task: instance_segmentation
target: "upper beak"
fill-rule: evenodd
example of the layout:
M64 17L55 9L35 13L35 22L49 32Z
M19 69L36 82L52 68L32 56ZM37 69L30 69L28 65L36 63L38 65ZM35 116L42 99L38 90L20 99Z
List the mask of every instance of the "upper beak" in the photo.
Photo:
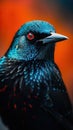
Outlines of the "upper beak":
M54 33L51 33L51 35L46 37L42 39L39 40L43 42L43 44L48 43L56 42L68 39L68 37L57 33L52 32Z

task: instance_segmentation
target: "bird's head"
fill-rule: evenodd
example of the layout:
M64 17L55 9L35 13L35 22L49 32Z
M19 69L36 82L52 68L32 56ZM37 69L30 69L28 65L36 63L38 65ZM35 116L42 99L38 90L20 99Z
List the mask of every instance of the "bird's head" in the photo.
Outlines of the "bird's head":
M22 26L21 27L17 32L15 35L11 45L6 54L7 57L19 60L24 60L28 61L29 60L44 59L53 60L54 58L54 53L55 43L59 41L61 41L67 39L67 37L63 35L57 34L55 31L54 27L50 24L48 22L37 20L33 21L27 23Z

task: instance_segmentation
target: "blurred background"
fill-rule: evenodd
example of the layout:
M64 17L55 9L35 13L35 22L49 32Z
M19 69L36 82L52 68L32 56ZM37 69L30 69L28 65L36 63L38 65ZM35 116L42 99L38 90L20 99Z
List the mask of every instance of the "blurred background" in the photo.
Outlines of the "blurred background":
M58 65L62 73L65 84L66 84L69 95L72 102L73 104L73 0L0 0L0 56L4 55L4 54L8 48L11 43L13 37L15 33L21 25L28 21L37 19L41 20L45 20L49 22L55 26L57 32L65 35L69 37L69 40L62 42L56 44L55 53L55 61Z
M45 20L49 22L55 26L57 32L65 35L69 37L69 40L62 42L56 44L55 55L55 61L58 65L62 73L63 78L67 88L72 104L73 104L73 0L0 0L0 57L3 56L6 51L11 43L13 37L15 33L21 25L28 21L37 19L41 20ZM3 126L0 120L0 130L8 130L4 125Z

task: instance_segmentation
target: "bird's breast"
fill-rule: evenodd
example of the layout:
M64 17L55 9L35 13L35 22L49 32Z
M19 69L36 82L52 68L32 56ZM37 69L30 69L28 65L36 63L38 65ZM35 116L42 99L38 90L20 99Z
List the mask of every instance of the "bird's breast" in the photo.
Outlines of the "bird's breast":
M54 83L53 82L55 76L54 75L52 79L52 72L53 70L51 66L52 65L47 62L41 61L31 61L26 63L24 62L14 61L10 60L4 63L0 66L0 104L2 104L2 107L6 108L19 109L26 111L26 108L30 108L31 109L38 106L39 106L41 100L42 102L44 98L49 99L49 92L51 88L52 88ZM56 71L54 68L54 72ZM58 77L57 75L56 77Z
M39 104L39 99L45 96L45 95L48 90L48 85L47 81L48 79L44 78L48 76L47 73L43 67L41 67L41 65L37 62L34 64L33 62L31 63L26 64L21 62L22 63L18 62L18 63L14 61L15 62L10 61L3 64L3 65L0 69L1 70L0 73L0 104L2 104L2 107L9 109L11 108L14 109L20 109L26 111L26 108L28 108L28 110L33 108Z

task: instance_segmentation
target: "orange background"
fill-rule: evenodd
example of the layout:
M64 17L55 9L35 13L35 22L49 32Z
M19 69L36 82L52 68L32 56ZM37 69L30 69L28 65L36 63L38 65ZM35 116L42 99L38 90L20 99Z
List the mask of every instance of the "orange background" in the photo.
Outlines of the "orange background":
M70 5L66 5L68 6L65 10L64 7L64 0L63 1L63 3L60 4L57 0L56 1L52 0L48 1L49 0L4 0L0 1L0 56L4 55L4 54L9 46L15 33L21 25L28 21L38 19L45 20L49 22L54 25L58 33L64 34L65 35L69 37L69 40L62 42L56 44L55 55L55 60L59 67L62 73L64 81L66 85L72 102L73 98L73 62L73 27L72 22L73 24L73 19L71 13L73 14L73 11L71 10L68 11ZM68 1L72 2L71 0Z

